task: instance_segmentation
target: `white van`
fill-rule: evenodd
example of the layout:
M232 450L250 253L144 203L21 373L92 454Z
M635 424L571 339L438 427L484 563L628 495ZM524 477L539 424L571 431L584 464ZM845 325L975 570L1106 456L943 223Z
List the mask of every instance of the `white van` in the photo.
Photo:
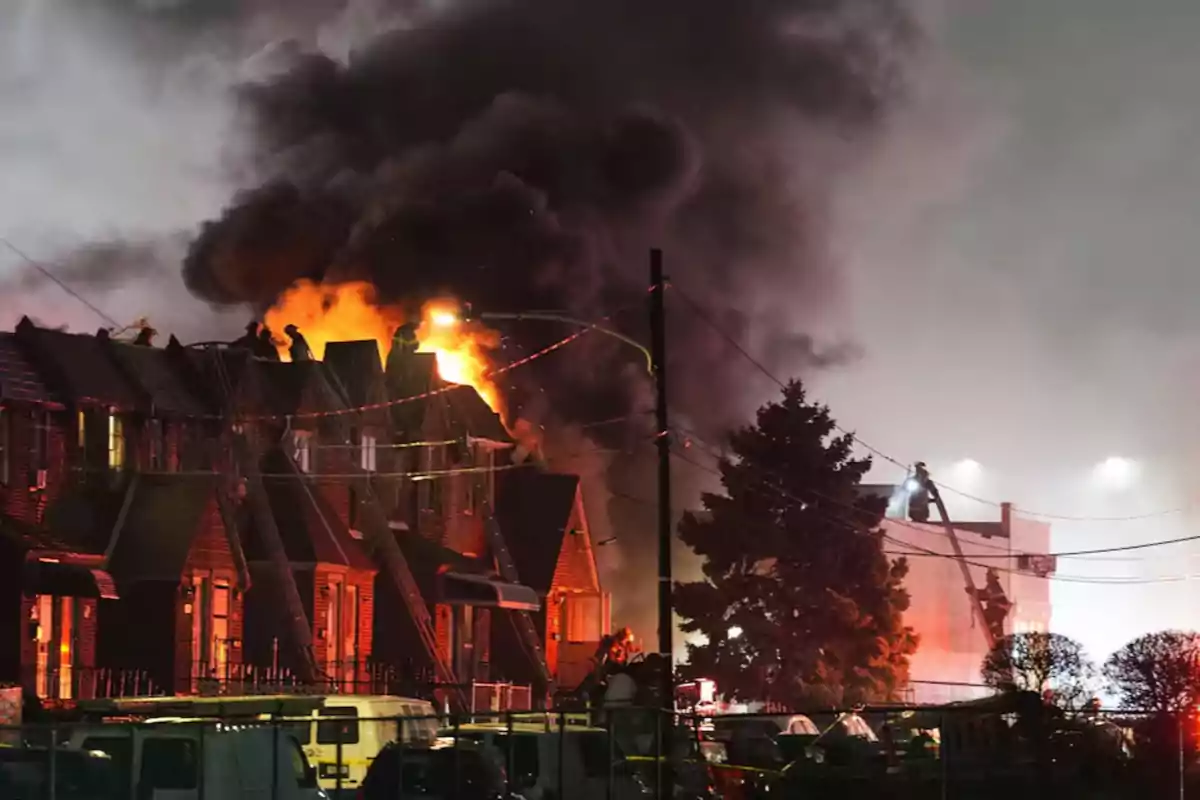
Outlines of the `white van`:
M372 761L388 743L399 741L409 744L432 744L437 738L439 726L435 708L429 701L392 696L328 695L310 717L288 717L286 726L297 737L309 759L316 767L320 785L330 793L338 788L339 756L338 745L341 741L340 766L342 790L355 790L360 786Z
M315 768L311 767L298 741L285 729L253 725L228 725L207 720L174 719L136 725L105 724L80 726L73 731L67 746L80 750L106 753L113 761L118 780L129 782L129 797L141 800L224 800L228 798L269 798L273 800L325 800L326 796L317 783Z

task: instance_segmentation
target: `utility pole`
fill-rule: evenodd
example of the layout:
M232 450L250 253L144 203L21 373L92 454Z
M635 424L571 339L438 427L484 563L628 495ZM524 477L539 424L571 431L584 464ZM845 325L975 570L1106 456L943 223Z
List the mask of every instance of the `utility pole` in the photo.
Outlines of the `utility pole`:
M660 748L658 798L667 798L673 794L674 780L670 760L675 719L673 647L672 552L673 527L671 504L670 437L667 392L665 312L665 287L662 250L655 248L650 251L650 274L651 288L650 307L651 351L656 387L656 441L658 457L658 603L659 651L663 659L663 709L658 728L662 731Z

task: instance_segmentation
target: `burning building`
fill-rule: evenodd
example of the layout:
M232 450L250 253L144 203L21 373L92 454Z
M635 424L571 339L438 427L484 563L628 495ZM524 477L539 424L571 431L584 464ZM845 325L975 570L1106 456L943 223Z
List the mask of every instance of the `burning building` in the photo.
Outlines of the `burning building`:
M558 636L564 597L587 593L596 603L570 608L571 628L599 639L606 630L605 610L579 494L558 492L574 478L543 474L534 462L513 462L514 441L493 408L483 361L474 377L458 355L477 345L468 330L434 336L430 312L399 332L344 341L314 326L263 351L258 335L227 345L153 347L147 331L135 341L47 330L24 319L14 334L0 335L0 492L9 594L0 599L0 634L10 642L0 678L22 682L46 698L63 700L120 692L199 692L300 682L334 691L417 691L433 683L458 705L478 704L467 686L520 676L544 695L559 678ZM516 636L527 664L492 658L492 630ZM506 492L498 475L519 473L554 492ZM534 526L539 548L506 546ZM543 575L542 548L560 553L551 577ZM480 388L446 378L478 379ZM538 590L521 580L527 571Z

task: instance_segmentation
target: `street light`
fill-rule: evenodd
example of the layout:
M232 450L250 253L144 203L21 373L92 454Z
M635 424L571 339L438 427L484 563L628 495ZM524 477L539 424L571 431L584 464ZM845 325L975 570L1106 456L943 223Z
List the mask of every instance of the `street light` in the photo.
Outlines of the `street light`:
M483 312L473 315L469 309L464 315L460 316L445 310L438 310L431 313L430 322L436 327L446 328L453 327L464 321L475 319L482 321L501 320L520 321L529 320L548 321L561 323L590 330L616 339L634 347L646 358L648 373L654 375L654 363L652 354L648 348L632 337L594 322L578 319L555 312L539 311L504 312Z
M1112 456L1097 465L1093 471L1093 476L1097 483L1104 488L1114 490L1123 490L1129 488L1136 480L1140 469L1137 462L1124 457Z
M735 625L728 628L727 632L727 636L730 640L734 640L740 638L744 631L740 626Z

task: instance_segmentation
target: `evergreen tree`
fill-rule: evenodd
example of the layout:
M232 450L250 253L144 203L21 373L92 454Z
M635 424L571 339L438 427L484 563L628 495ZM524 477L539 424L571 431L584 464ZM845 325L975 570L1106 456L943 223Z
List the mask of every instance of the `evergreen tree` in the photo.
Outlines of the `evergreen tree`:
M702 633L708 642L689 646L688 674L714 679L727 698L800 708L892 699L907 678L908 658L915 650L918 637L901 620L910 598L901 585L908 568L903 558L892 562L883 551L883 500L861 497L858 488L871 460L852 458L852 436L838 435L827 407L808 403L802 385L794 380L784 389L782 399L759 408L755 423L730 435L730 454L719 463L725 493L703 495L704 514L684 515L679 537L703 559L704 580L676 585L675 604L686 632Z

